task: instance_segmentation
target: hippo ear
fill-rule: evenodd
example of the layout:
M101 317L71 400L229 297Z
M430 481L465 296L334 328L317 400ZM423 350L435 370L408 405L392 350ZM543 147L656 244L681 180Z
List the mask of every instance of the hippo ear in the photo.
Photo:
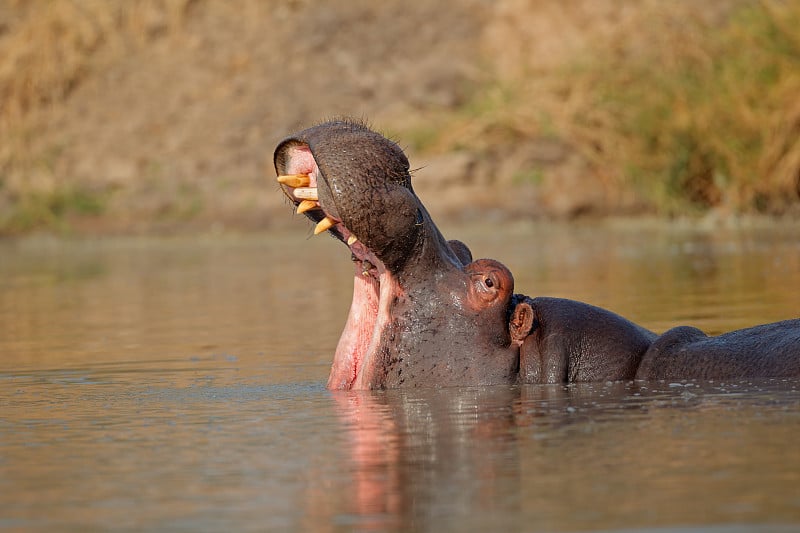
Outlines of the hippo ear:
M466 244L461 241L457 240L449 240L448 244L459 260L461 261L462 265L467 265L473 261L473 257L471 252L469 248Z
M515 306L510 318L509 325L509 331L513 342L521 346L525 339L532 331L534 323L534 312L531 306L528 302L523 301Z

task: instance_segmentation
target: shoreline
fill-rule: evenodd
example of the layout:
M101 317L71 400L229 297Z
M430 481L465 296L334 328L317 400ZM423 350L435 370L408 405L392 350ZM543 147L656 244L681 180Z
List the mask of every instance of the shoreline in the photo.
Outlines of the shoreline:
M598 215L590 214L573 217L541 216L520 217L493 209L485 210L470 209L470 216L443 215L432 210L432 217L445 236L455 235L462 229L472 232L484 227L492 229L503 227L505 231L545 230L549 227L562 229L567 228L578 230L589 228L612 231L625 231L658 230L702 233L761 230L800 231L800 216L792 213L780 216L744 214L740 215L721 214L713 212L695 216L685 215L670 217L651 214ZM98 239L223 238L245 238L262 234L310 234L314 226L301 215L294 214L288 208L271 210L258 216L253 215L240 217L229 216L213 217L201 216L183 221L130 221L100 217L66 219L58 227L40 228L23 232L0 235L0 243L43 240L76 241Z

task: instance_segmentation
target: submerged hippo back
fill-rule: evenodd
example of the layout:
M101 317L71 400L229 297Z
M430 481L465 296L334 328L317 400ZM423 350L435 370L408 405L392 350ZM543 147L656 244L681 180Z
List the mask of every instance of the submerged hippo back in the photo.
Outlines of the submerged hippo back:
M633 379L642 357L657 335L610 311L581 302L565 299L542 297L535 298L521 297L516 306L511 319L512 338L520 342L520 383L547 383L580 382Z
M800 377L800 318L735 331L711 338L697 328L684 326L674 328L664 333L650 346L642 360L635 378L644 380L663 379L731 379L765 377Z

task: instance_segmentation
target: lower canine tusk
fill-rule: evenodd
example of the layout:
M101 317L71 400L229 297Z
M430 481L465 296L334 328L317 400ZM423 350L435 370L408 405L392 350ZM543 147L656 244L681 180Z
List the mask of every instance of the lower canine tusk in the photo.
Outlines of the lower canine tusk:
M358 241L358 239L355 235L351 235L347 240L347 244L348 246L352 246L354 243Z
M312 200L302 200L298 205L296 209L296 213L301 214L313 209L317 206L316 202Z
M369 273L370 269L374 268L374 266L370 261L366 260L365 259L362 263L362 275L365 276L369 276Z
M277 177L277 181L282 184L295 188L300 187L308 187L311 181L309 175L305 174L294 174L292 175L281 175Z
M329 229L334 226L336 222L327 216L321 220L316 226L314 230L314 234L317 235Z

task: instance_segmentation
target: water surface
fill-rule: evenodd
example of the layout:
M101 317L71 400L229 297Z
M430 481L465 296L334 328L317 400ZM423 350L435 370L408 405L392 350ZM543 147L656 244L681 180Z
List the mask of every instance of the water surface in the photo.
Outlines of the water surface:
M791 531L800 526L800 389L796 381L621 383L345 393L329 393L323 386L349 303L352 273L345 248L328 238L313 238L300 229L287 234L193 239L24 240L0 245L0 529L98 529L208 531L318 530L333 531L387 529L565 531L601 530L706 531ZM612 309L657 332L687 322L712 333L800 315L800 231L775 227L712 231L661 226L594 225L560 226L550 224L457 228L446 235L468 241L477 257L496 257L513 269L518 292L574 298Z

